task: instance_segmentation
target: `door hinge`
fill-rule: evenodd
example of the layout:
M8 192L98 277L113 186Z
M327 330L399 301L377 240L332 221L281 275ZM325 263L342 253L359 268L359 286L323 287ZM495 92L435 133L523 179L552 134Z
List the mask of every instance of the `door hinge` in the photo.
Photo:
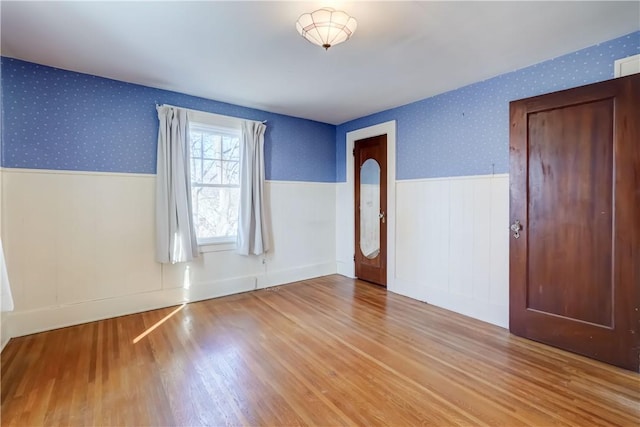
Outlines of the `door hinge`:
M352 152L352 154L355 158L355 147Z
M353 258L354 263L356 260L356 256L354 253Z

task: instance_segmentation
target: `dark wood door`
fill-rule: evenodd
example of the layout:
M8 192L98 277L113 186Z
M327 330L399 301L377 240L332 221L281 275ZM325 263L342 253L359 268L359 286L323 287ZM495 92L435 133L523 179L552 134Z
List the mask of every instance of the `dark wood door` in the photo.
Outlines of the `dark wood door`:
M355 141L354 157L355 175L355 274L358 278L378 284L386 287L387 279L386 265L387 241L386 213L387 187L386 135L382 135Z
M514 334L555 346L635 371L639 368L640 318L640 74L514 102L510 106L510 202L512 233L510 244L510 330Z

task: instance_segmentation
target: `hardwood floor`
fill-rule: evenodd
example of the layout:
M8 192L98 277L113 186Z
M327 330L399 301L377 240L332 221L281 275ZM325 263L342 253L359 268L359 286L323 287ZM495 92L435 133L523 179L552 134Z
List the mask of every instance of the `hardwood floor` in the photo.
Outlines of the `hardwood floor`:
M285 286L91 323L11 340L2 353L1 404L2 425L174 425L185 426L210 425L396 425L486 425L491 426L538 425L637 425L640 420L640 375L510 335L509 331L394 294L376 286L338 276L329 276ZM164 318L164 322L142 335Z

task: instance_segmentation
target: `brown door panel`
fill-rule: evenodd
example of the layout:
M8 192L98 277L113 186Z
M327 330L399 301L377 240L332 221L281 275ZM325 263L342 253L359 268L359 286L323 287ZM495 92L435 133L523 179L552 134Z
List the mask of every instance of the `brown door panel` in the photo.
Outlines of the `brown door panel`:
M510 245L510 330L515 334L582 354L635 371L639 370L640 241L640 74L578 88L512 102L510 106L510 199L511 223L519 220L523 227L517 240L512 235Z
M355 180L355 254L354 258L355 266L355 274L358 278L378 284L386 287L387 261L387 232L386 223L387 177L386 134L355 141L354 156ZM372 160L376 163L369 162L379 169L379 196L377 212L370 211L369 214L374 214L376 218L370 217L375 223L379 246L376 253L375 248L365 248L367 253L363 253L363 248L361 244L361 234L373 231L372 229L364 230L361 223L361 200L371 202L361 191L361 183L365 184L367 173L362 181L361 172L368 160ZM367 225L371 227L372 221ZM368 241L365 236L364 241Z

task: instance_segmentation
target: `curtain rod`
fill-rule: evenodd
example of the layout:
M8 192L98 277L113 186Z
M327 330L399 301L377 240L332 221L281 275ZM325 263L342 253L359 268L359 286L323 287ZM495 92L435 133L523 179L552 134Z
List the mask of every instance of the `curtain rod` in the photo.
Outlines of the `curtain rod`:
M224 116L223 114L207 112L208 111L197 110L191 109L184 107L177 106L169 104L157 104L156 102L156 107L163 106L174 108L177 108L192 112L199 113L212 114ZM226 117L230 117L241 120L249 120L257 122L259 122L260 121L243 118L232 116L228 116ZM266 124L267 120L264 120L259 123Z

